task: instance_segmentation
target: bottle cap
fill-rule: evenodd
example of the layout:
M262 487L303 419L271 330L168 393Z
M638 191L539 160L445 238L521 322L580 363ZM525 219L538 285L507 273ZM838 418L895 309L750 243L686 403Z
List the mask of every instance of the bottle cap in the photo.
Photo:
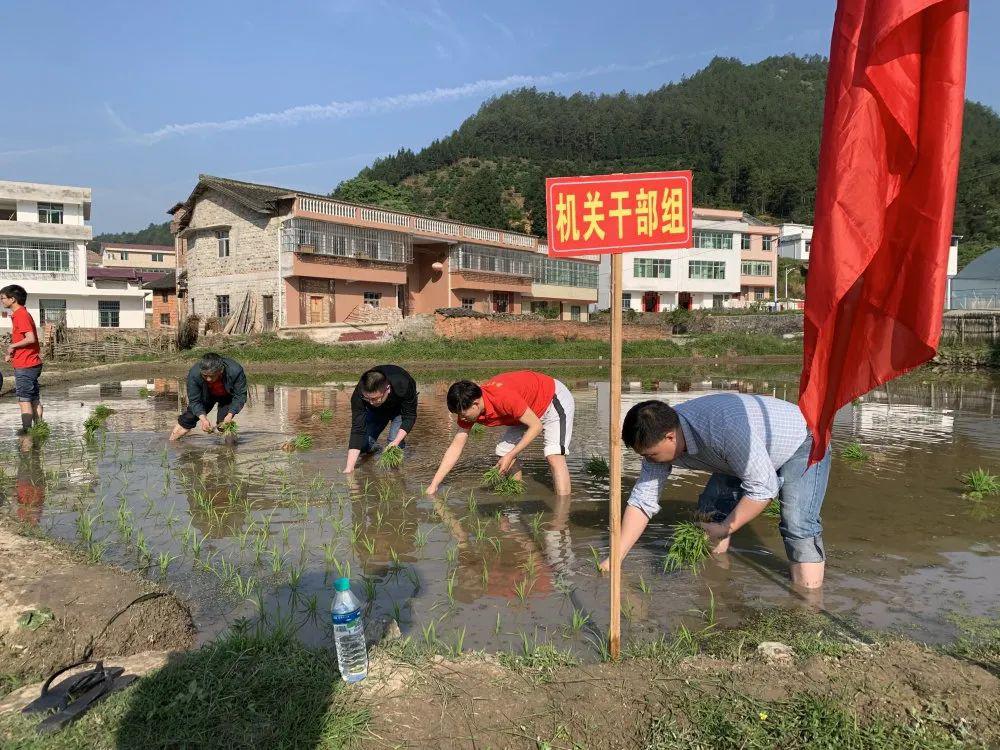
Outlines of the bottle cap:
M342 577L335 580L334 585L335 590L339 592L348 591L350 588L350 578Z

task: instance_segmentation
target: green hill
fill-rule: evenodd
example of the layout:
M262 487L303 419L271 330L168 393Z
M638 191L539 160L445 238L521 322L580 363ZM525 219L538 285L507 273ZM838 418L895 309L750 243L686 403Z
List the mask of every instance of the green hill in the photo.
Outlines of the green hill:
M333 195L345 199L545 235L544 184L545 176L692 168L696 204L741 209L768 219L812 222L827 62L821 57L781 56L746 65L737 60L717 58L693 76L645 94L575 94L569 97L525 88L491 99L452 133L415 153L406 149L378 161L337 187ZM966 262L983 248L1000 243L1000 119L990 108L971 102L966 104L961 170L954 231L964 236L962 260Z
M173 245L174 241L169 229L170 221L159 224L150 223L145 229L132 232L104 233L94 236L88 244L88 249L97 250L102 242L115 243L130 243L154 245Z

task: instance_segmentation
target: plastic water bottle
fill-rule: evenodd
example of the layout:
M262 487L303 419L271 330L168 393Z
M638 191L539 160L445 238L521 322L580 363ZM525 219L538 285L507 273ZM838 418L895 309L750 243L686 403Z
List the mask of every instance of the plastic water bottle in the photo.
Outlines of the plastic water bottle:
M331 608L331 615L335 639L339 670L346 683L354 683L364 679L368 671L368 660L360 602L351 592L349 578L337 578L334 584L335 593Z

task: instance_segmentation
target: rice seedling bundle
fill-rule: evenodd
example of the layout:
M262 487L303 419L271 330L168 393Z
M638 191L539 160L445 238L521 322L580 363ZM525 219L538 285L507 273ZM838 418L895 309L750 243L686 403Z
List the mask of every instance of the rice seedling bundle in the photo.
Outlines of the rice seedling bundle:
M483 486L500 495L519 495L524 493L525 487L523 481L508 476L501 473L495 466L484 473L482 482Z
M377 465L381 468L388 469L394 469L398 468L402 465L404 457L404 452L399 446L391 445L385 448L381 453L377 461Z
M664 571L669 572L683 568L689 568L692 573L696 573L710 555L710 546L708 537L705 531L694 522L684 521L672 526L673 536L664 561Z

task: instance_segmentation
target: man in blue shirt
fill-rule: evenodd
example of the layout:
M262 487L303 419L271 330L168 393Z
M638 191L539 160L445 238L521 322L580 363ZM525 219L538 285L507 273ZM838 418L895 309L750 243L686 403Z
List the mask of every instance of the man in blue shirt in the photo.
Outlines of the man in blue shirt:
M623 422L622 440L644 458L639 477L628 500L622 527L622 557L630 550L659 508L659 495L674 466L710 472L711 476L699 499L699 511L713 518L702 525L713 543L715 554L727 552L732 534L762 513L772 498L781 498L780 530L791 566L792 582L807 589L822 587L825 565L820 512L829 476L830 454L811 467L807 465L813 439L796 404L765 396L719 393L696 398L673 407L663 402L652 400L639 403L630 409Z

